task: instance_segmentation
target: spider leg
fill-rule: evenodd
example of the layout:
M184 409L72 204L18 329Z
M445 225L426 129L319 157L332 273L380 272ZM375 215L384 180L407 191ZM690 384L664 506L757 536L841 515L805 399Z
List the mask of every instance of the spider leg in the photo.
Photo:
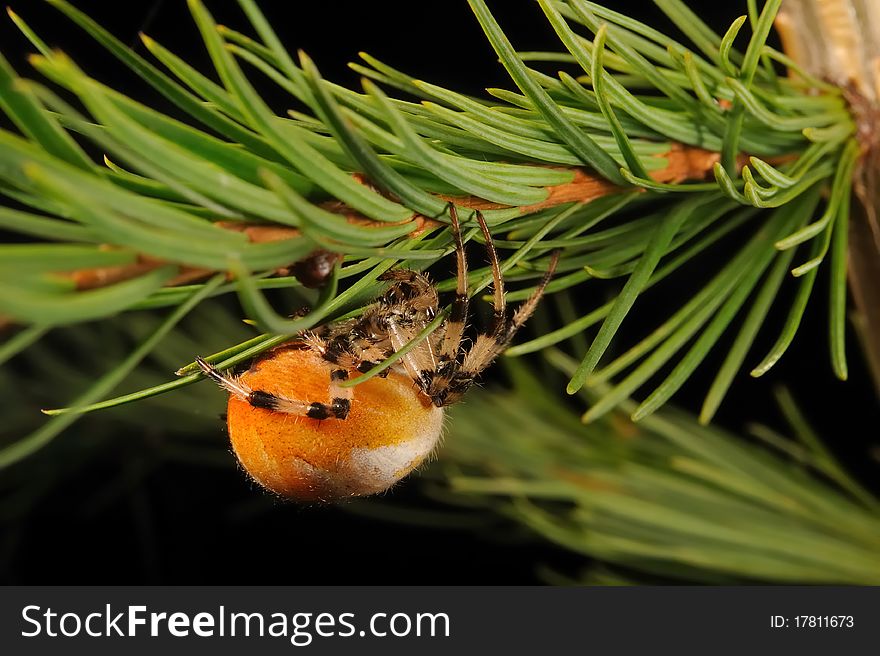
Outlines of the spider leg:
M240 382L238 377L228 374L221 373L218 369L201 358L197 356L195 360L205 376L212 380L223 389L242 400L246 400L252 391L250 387Z
M407 374L422 392L429 395L434 376L437 369L437 364L430 336L404 355L401 362ZM418 335L418 327L401 325L391 318L387 322L389 336L394 353L398 351Z
M341 387L340 383L348 378L348 372L343 369L330 368L329 381L330 403L304 401L283 396L262 390L254 390L234 376L222 373L198 356L195 360L206 376L237 398L248 403L254 407L315 419L346 419L350 411L354 389Z
M457 241L459 261L458 294L447 326L441 357L441 366L431 374L429 387L427 392L437 406L447 405L458 399L473 382L473 376L461 376L463 362L459 360L463 330L465 325L467 305L467 273L458 220L454 213L454 208L450 208L450 213L453 218L453 229ZM489 363L494 358L496 345L506 325L506 303L504 283L494 242L487 224L481 212L476 211L475 216L484 238L492 272L493 282L493 319L488 332L479 335L471 347L465 354L466 359ZM464 310L456 317L456 307L463 306ZM449 341L454 341L454 347L449 346Z
M481 212L477 210L476 219L483 234L493 277L493 321L490 328L490 334L497 334L505 324L506 314L506 300L504 283L497 254L492 236Z
M393 269L381 275L379 280L395 281L363 317L361 334L369 335L370 339L361 339L353 345L352 351L362 359L357 367L359 371L365 372L395 352L399 350L436 316L439 302L436 290L431 281L424 273L405 269ZM422 371L436 369L436 357L433 346L429 340L418 345L403 357L402 365L414 382L423 388Z
M519 306L511 319L505 327L499 343L500 350L503 350L510 342L516 333L534 312L543 296L547 286L554 275L559 260L560 250L554 250L551 254L549 266L541 281L532 294L523 304Z
M457 277L456 296L453 302L444 337L440 348L439 359L441 369L445 363L457 361L468 312L469 299L467 293L467 265L458 215L454 205L450 202L448 209L451 220L453 237L455 242L457 262Z
M475 377L490 364L506 348L517 332L533 313L544 294L547 285L555 272L558 263L559 251L554 251L551 256L550 264L541 281L529 298L518 308L511 318L502 324L494 335L479 335L472 348L467 352L458 373L468 377Z
M493 319L487 332L480 333L470 348L464 355L464 359L453 366L438 379L437 387L446 389L447 398L443 402L448 403L463 395L473 382L473 378L483 369L488 366L501 350L499 344L503 341L508 322L504 282L494 242L487 224L481 212L476 211L476 219L483 234L493 278Z

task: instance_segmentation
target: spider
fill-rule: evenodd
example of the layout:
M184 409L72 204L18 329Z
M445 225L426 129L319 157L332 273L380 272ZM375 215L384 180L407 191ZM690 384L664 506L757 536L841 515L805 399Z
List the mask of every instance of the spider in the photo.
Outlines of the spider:
M454 205L448 206L457 262L457 287L449 316L437 329L383 373L351 388L341 385L353 374L366 372L410 343L438 315L438 292L424 273L406 269L391 269L378 278L392 284L359 318L324 325L264 354L240 377L219 371L201 358L196 359L204 374L229 393L227 423L232 446L242 466L259 484L281 495L304 501L328 501L383 492L414 469L433 452L441 437L444 408L460 400L479 375L502 352L535 309L556 267L559 253L553 252L548 269L532 295L509 317L503 279L490 231L480 211L474 213L485 240L493 278L493 319L487 331L478 335L468 349L464 337L468 316L467 265L459 220Z

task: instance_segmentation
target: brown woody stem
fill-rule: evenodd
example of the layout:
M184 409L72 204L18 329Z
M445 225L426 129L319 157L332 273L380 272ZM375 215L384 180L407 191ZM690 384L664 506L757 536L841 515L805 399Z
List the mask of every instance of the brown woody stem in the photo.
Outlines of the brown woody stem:
M586 202L624 190L587 169L573 168L574 177L571 182L547 188L548 196L543 202L520 208L522 214L528 214L539 210L572 202ZM657 182L679 182L684 180L705 178L719 159L719 154L698 148L673 144L669 151L662 156L667 162L667 166L651 174ZM74 280L78 289L90 289L112 284L141 275L167 263L147 256L141 256L136 263L124 266L83 269L63 274ZM234 222L217 222L218 226L246 234L252 243L257 243L299 238L300 232L296 229L283 226ZM378 224L341 203L330 202L323 204L324 208L344 215L349 222L368 226ZM181 266L179 275L169 281L168 286L185 284L209 277L214 271ZM477 209L497 209L503 206L474 197L442 197L461 206ZM417 214L409 219L413 226L413 235L440 224L428 218ZM363 184L370 184L360 174L354 175Z

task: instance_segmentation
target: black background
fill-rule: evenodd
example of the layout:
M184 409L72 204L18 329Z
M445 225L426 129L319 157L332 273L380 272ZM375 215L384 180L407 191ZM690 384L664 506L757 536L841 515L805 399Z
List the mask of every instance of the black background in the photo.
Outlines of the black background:
M0 581L11 583L231 583L280 584L535 583L535 567L542 562L564 570L582 565L581 559L543 543L529 541L508 525L489 519L481 532L458 531L385 524L334 508L309 508L269 501L236 471L164 465L148 473L135 494L108 504L91 505L101 481L113 476L121 458L148 458L136 445L123 451L115 450L65 480L23 520L6 526L0 554ZM415 76L475 95L488 86L512 87L464 0L425 2L264 2L260 4L281 38L291 50L302 48L316 61L324 77L349 86L358 86L358 75L345 66L363 50ZM770 394L773 383L787 382L815 425L846 464L865 480L877 472L866 456L880 413L852 333L849 337L851 380L847 385L834 380L828 362L825 312L827 281L823 271L796 344L772 373L757 382L741 373L718 419L737 431L751 419L781 425ZM142 30L204 72L212 69L184 2L177 0L112 2L80 1L75 3L127 44L144 53L136 34ZM174 110L54 9L39 0L10 2L47 42L69 53L91 76L168 112ZM527 0L495 1L489 5L517 49L558 49L558 43L536 3ZM640 320L654 322L667 314L667 299L687 292L707 264L697 262L691 270L640 301ZM32 49L4 16L0 22L0 48L21 74L30 75L25 56ZM736 15L745 11L745 3L697 3L693 6L722 34ZM649 2L608 2L611 7L675 34L674 29ZM695 376L675 401L696 409L714 368L710 364ZM247 22L233 1L207 2L217 21L247 31ZM411 505L423 503L412 480L397 487L386 501ZM288 100L266 85L269 103L282 112ZM767 347L774 336L771 329L758 340L757 351ZM623 340L643 334L641 326L623 329ZM777 311L768 324L778 326L784 316Z

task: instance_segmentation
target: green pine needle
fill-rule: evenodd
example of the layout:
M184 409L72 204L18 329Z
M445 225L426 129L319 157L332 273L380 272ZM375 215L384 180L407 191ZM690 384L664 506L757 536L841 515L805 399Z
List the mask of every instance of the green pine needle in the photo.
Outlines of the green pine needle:
M570 307L565 321L508 352L516 356L558 344L600 324L566 388L571 392L612 379L642 358L646 360L604 395L586 415L593 419L637 392L659 366L674 362L673 375L648 397L636 416L655 411L684 383L729 326L737 332L703 406L704 421L714 414L786 284L798 286L776 344L752 372L766 373L792 342L827 254L832 278L828 325L833 371L844 378L845 269L848 198L858 154L854 124L840 90L814 79L766 44L779 0L749 10L719 37L679 0L656 2L692 44L683 44L643 23L585 0L536 0L560 41L558 52L519 53L483 0L471 0L470 6L518 91L490 89L491 97L471 97L419 79L363 53L363 93L322 79L317 64L305 55L291 56L252 0L239 1L259 40L217 25L201 1L188 4L215 71L201 72L147 35L142 40L162 68L135 54L66 0L51 3L176 107L176 116L166 115L94 80L61 52L49 50L24 18L11 17L41 55L32 59L38 74L77 97L84 110L77 110L48 84L25 81L0 57L0 107L16 129L0 132L0 227L31 240L2 246L1 274L14 265L17 280L0 274L0 313L28 327L1 348L12 357L50 327L128 311L181 305L205 286L165 287L185 266L234 274L236 279L205 291L211 297L238 292L249 319L268 334L222 351L225 367L303 328L359 312L378 290L377 273L396 265L425 269L451 253L452 239L442 217L450 198L456 203L470 241L478 232L467 214L471 195L491 205L483 212L497 239L513 301L527 298L546 268L551 248L563 252L548 295L605 281L614 298L599 307ZM711 248L737 229L753 236L710 283L670 302L670 318L602 369L599 365L642 295L693 258L712 259ZM295 279L274 274L318 248L338 252L344 260L311 313L291 321L280 316L263 296L264 289L300 287ZM166 265L99 289L77 290L67 274L82 268L125 265L145 255ZM554 205L553 194L587 174L642 193L617 193ZM712 149L720 160L712 171L658 179L682 148ZM249 78L254 69L278 85L298 104L285 117L273 114ZM297 229L295 238L254 244L228 225L242 222ZM789 231L775 237L779 253L765 249L767 227L781 225L788 207L812 213L822 192L829 197L819 217L802 215ZM90 407L105 407L188 385L200 378L190 365L186 377ZM329 197L370 222L351 221L325 204ZM469 272L474 295L489 283L486 268ZM416 214L441 221L414 239ZM85 140L106 153L103 163L90 160L79 143ZM778 76L770 62L789 65L798 78ZM544 61L568 67L554 76L539 70ZM423 102L395 98L379 87L405 91ZM743 53L733 43L750 26L752 33ZM794 260L796 281L778 274ZM752 221L756 207L778 211ZM438 290L450 291L455 280L439 279ZM679 354L691 337L696 346Z

